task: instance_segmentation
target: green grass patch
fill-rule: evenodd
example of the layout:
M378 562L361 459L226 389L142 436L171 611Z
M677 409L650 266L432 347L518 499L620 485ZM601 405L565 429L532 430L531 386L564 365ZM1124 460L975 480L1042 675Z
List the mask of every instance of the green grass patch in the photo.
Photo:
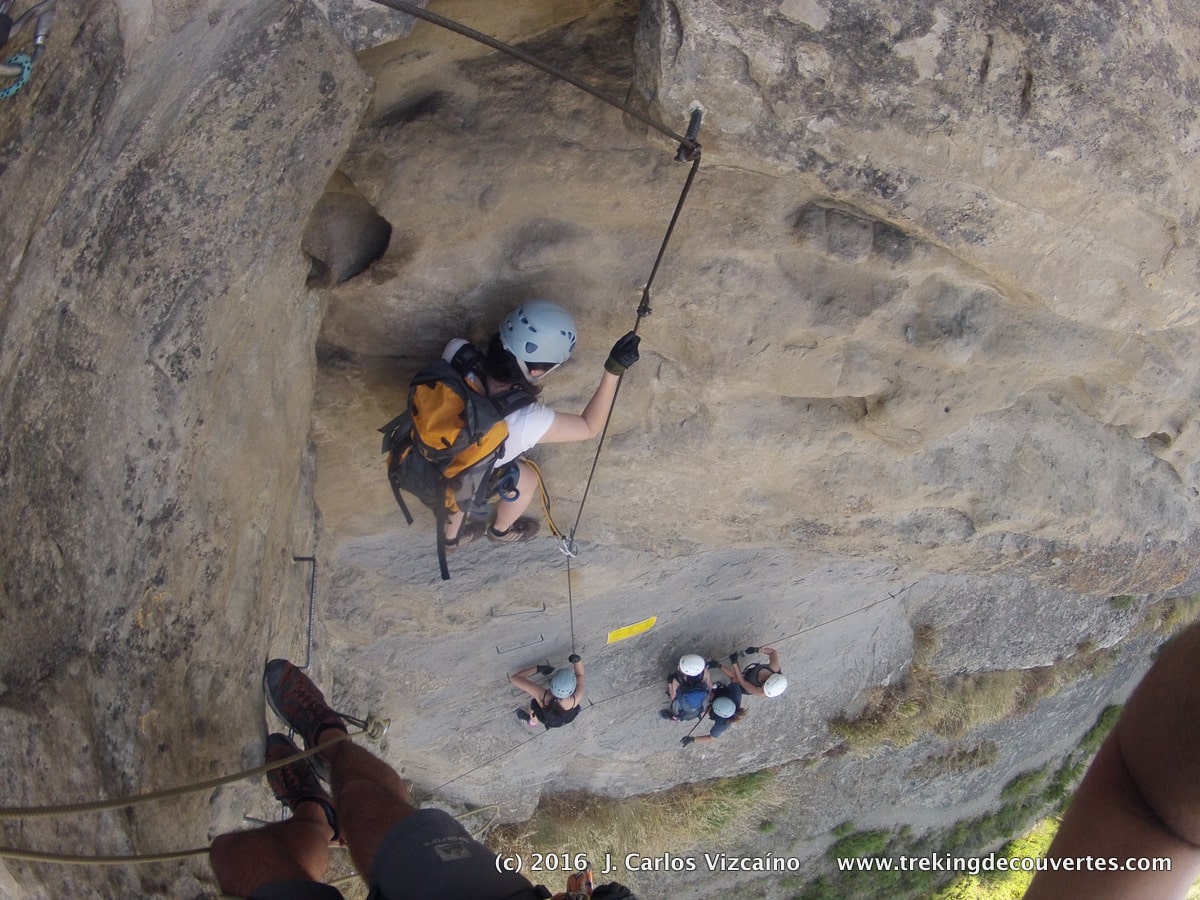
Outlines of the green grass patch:
M1033 872L1015 871L981 872L977 875L964 875L953 880L948 886L934 894L932 900L1020 900L1026 892L1033 877ZM1025 834L1006 845L999 855L1011 860L1020 857L1039 857L1044 855L1057 831L1059 821L1055 818L1047 818L1038 822Z
M907 825L892 831L858 830L848 821L832 830L837 839L825 853L828 860L885 854L894 859L904 856L919 858L937 854L941 857L983 858L988 851L1007 841L998 853L1010 857L1043 855L1057 828L1057 816L1095 752L1119 717L1121 707L1111 706L1100 712L1094 725L1081 737L1075 749L1060 759L1013 777L1001 792L1002 805L989 813L915 836ZM1001 900L1021 897L1028 885L1029 873L990 873L957 877L952 873L914 872L852 872L826 871L793 896L793 900L845 900L934 898L940 900Z
M788 801L787 790L774 791L775 771L763 771L680 786L667 791L615 800L581 792L545 795L530 821L498 827L489 835L488 842L496 852L529 854L535 852L547 854L585 852L594 859L609 853L619 860L634 846L642 855L654 856L682 850L681 840L690 847L728 842L754 833L767 819L764 815Z
M903 747L930 733L957 740L981 727L1005 719L1083 677L1105 674L1112 669L1120 650L1116 647L1100 649L1090 642L1078 644L1075 653L1048 666L1016 670L1001 670L949 677L936 676L929 666L938 648L935 629L926 625L915 630L913 660L905 677L896 683L874 689L868 696L861 713L853 717L842 715L830 722L829 728L853 751L864 752L881 745Z
M1003 788L1000 795L1003 800L1010 800L1024 798L1038 791L1045 782L1050 770L1050 763L1036 770L1027 771L1014 776Z
M892 833L888 831L876 830L867 830L852 833L838 839L825 851L828 859L854 858L879 855L887 848L892 838Z

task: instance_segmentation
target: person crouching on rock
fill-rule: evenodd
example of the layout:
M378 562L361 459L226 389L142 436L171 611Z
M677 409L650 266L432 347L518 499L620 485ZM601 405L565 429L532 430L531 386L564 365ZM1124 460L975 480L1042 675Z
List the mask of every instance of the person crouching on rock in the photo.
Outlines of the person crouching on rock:
M740 671L736 668L739 655L736 651L729 656L733 667L722 667L722 672L733 682L739 685L746 694L771 698L777 697L785 691L788 685L786 677L781 673L778 653L774 648L766 646L760 647L751 646L745 649L744 655L762 653L767 655L768 660L765 664L760 662L749 665Z
M711 743L747 714L747 710L740 707L743 694L742 688L738 683L715 686L713 693L713 698L710 705L708 715L714 722L709 734L695 737L689 735L681 738L680 742L684 747L694 743Z
M685 654L680 658L677 669L667 679L667 691L670 702L669 708L661 711L660 717L674 721L683 721L701 718L707 708L713 686L708 671L709 666L704 657L694 654Z
M540 723L547 728L561 727L574 721L580 711L584 693L584 667L580 656L572 653L567 660L573 665L571 669L556 669L548 665L530 665L510 677L511 684L533 697L529 710L522 709L517 712L518 718L534 729ZM550 676L548 689L529 679L534 673L544 676Z

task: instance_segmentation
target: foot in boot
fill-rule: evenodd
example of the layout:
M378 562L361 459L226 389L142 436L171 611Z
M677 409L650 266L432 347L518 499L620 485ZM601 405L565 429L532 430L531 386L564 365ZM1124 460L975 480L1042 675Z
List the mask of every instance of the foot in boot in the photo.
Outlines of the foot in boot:
M535 537L538 533L540 525L537 520L525 518L519 518L506 530L501 532L496 530L494 526L488 527L487 536L490 541L499 543L527 541Z
M296 761L267 772L268 783L276 798L284 803L294 812L300 802L315 802L320 804L334 833L331 840L337 840L339 833L332 798L322 785L311 762L311 758ZM268 765L299 753L299 748L286 736L275 733L267 737L265 758Z

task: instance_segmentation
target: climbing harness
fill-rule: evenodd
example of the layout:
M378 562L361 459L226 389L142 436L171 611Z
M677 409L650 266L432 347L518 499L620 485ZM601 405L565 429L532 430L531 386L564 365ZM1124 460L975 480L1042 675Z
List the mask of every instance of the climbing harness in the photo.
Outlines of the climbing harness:
M23 88L29 80L34 66L44 53L57 0L41 0L14 21L8 14L14 0L0 0L0 47L4 46L15 35L32 23L34 32L34 49L32 54L19 52L0 63L0 78L15 78L13 82L0 89L0 100L11 98Z

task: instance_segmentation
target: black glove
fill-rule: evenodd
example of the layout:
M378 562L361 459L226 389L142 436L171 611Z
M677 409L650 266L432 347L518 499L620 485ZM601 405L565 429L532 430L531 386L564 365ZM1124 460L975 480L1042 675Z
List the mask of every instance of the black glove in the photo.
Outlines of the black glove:
M746 648L744 652L747 654L757 654L760 648L756 646L751 646Z
M681 738L679 743L683 746L688 746L694 742L695 738L689 735Z
M736 664L740 655L736 651L730 654L729 659L731 664Z
M572 653L568 658L568 662L573 664L581 662L581 658L577 653Z
M552 674L555 670L554 667L547 664L542 664L537 666L537 673L544 676Z
M640 342L640 336L631 331L622 337L614 344L609 356L605 363L605 369L612 374L620 376L639 359L638 347Z

